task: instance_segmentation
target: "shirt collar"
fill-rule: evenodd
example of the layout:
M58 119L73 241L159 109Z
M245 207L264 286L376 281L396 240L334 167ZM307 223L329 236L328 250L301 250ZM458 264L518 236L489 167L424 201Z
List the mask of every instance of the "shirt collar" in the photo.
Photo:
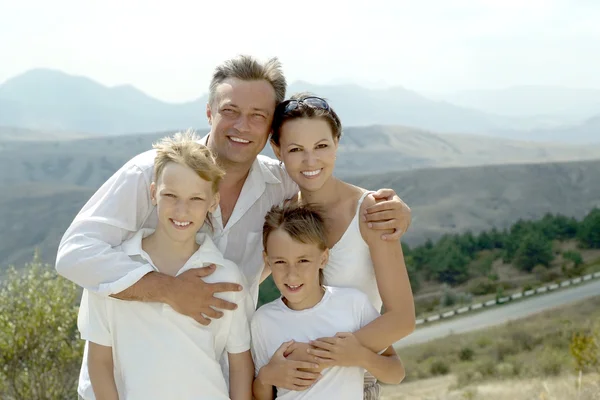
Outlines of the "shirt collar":
M198 263L207 264L224 265L226 261L221 253L218 249L209 235L203 232L199 232L196 236L196 241L200 246L197 252L192 255L190 259L178 273L179 274L191 268L199 267ZM129 256L140 256L144 258L148 257L147 253L142 248L142 240L154 232L154 229L144 228L137 232L133 237L122 243L122 250ZM193 261L198 260L198 262Z

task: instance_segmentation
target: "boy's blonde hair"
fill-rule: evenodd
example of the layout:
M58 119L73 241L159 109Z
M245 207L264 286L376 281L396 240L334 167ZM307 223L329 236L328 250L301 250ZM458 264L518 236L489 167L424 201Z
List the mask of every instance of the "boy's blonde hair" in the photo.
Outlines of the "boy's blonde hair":
M159 180L162 172L168 163L172 162L189 167L196 172L199 177L212 183L212 187L213 193L217 193L219 188L220 183L226 172L217 164L215 156L206 146L199 143L199 139L192 130L186 130L188 131L175 133L173 136L165 137L153 145L157 152L154 164L154 177L155 181Z

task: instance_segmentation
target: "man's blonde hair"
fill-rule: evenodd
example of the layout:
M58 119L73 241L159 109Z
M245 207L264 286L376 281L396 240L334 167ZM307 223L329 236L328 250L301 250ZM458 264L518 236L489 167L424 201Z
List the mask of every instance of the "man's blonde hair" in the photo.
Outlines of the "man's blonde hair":
M276 57L269 59L264 63L253 57L248 55L239 55L237 57L227 60L215 68L209 89L209 104L212 105L215 98L217 87L224 81L230 78L234 78L246 81L250 81L265 80L272 86L275 92L276 99L275 100L277 105L284 100L286 92L287 84L280 61Z
M198 142L199 138L191 129L186 131L176 133L172 136L165 137L153 145L157 152L154 164L154 180L158 181L166 165L171 162L186 166L195 171L199 177L212 183L212 187L213 193L217 193L221 181L226 172L219 166L213 153L205 146Z

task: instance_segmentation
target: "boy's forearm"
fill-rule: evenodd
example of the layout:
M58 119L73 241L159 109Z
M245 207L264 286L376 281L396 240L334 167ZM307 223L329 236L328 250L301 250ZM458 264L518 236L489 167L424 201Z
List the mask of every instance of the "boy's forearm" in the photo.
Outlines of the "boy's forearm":
M275 388L271 385L264 383L261 376L262 368L258 375L253 382L253 398L256 400L274 400L274 392Z
M246 351L246 352L228 355L229 360L230 400L251 400L252 396L254 372L254 366L250 351Z
M363 367L369 372L378 380L384 383L391 384L398 384L405 378L405 369L399 357L394 354L377 354L365 349L365 353L363 357L364 363Z
M113 368L113 362L93 361L88 363L88 368L90 376L90 379L96 400L119 400L118 393L114 377Z

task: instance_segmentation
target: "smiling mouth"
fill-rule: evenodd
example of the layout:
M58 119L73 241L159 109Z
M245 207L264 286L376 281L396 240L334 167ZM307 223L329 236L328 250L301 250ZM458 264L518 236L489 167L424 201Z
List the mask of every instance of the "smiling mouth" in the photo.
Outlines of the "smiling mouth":
M192 225L192 222L190 221L181 221L175 220L171 218L170 220L174 226L178 229L185 229Z
M322 168L317 170L311 171L301 171L302 175L308 178L312 178L317 176L321 173L322 169Z
M288 290L288 291L292 292L296 292L300 290L303 286L303 284L297 285L291 285L285 284L285 286Z
M236 143L245 144L249 144L250 142L250 141L236 137L234 137L230 136L229 139L234 142Z

